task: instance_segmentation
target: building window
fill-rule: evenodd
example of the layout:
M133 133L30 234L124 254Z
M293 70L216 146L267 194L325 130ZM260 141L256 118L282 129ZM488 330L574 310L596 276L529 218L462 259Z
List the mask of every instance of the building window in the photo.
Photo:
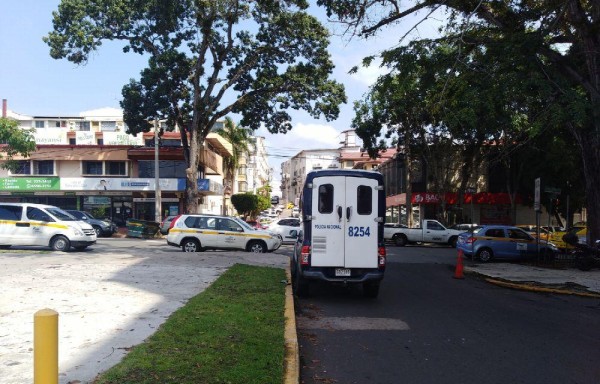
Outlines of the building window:
M34 161L34 166L35 174L40 175L54 175L54 161L52 160L48 160L44 161Z
M106 162L106 174L109 175L119 175L123 176L127 174L126 169L126 162L122 161L108 161L110 162Z
M86 175L102 175L103 173L103 162L101 161L83 161L83 174Z
M245 166L239 166L238 171L238 175L246 175L247 169L247 167Z
M35 128L45 128L45 121L40 121L36 120L35 123Z
M99 146L103 145L103 139L99 139L101 138L97 139L97 145L101 145Z
M239 182L238 183L238 188L239 192L247 192L248 188L247 182L243 181Z
M90 131L90 122L88 121L78 121L76 122L75 123L75 129L79 131Z
M161 160L159 163L159 178L186 178L186 171L187 166L185 161ZM140 178L155 178L155 162L153 161L140 160L138 163L138 174Z
M20 160L22 161L17 161L17 164L15 168L11 173L17 175L30 175L31 173L31 162L27 160Z
M10 174L15 175L54 175L54 161L52 160L38 161L22 160L16 162L16 169L10 171Z
M115 131L116 129L116 121L102 121L100 124L101 131Z
M97 175L120 176L127 176L128 172L128 167L126 161L82 161L82 175Z
M69 145L76 145L76 138L69 138Z
M49 123L49 127L60 128L65 128L66 126L66 121L64 120L50 120Z

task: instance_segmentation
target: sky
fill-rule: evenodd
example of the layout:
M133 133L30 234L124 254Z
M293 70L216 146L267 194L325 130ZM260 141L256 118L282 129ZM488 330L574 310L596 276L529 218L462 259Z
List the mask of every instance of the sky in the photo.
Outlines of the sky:
M64 59L58 60L50 58L48 46L41 39L52 30L52 12L58 8L59 0L22 0L3 2L0 15L0 99L7 99L9 109L20 114L40 116L78 116L80 112L103 108L120 108L121 88L132 78L139 79L139 73L146 65L147 59L134 53L122 53L122 43L105 42L102 47L91 55L87 64L78 66ZM382 49L396 45L399 39L414 23L408 22L401 26L388 29L375 38L367 40L355 39L340 36L338 26L327 21L323 9L312 7L310 12L321 20L332 32L330 51L333 61L336 66L332 77L345 86L348 102L342 105L340 116L336 121L316 120L302 112L291 111L293 129L286 134L272 134L263 129L255 131L255 135L265 137L270 166L274 169L274 180L280 180L280 164L302 150L338 148L343 137L341 132L350 128L353 113L353 103L362 98L384 69L374 66L362 68L355 74L348 74L349 69L360 64L362 57L378 53ZM421 24L413 36L433 35L436 25Z

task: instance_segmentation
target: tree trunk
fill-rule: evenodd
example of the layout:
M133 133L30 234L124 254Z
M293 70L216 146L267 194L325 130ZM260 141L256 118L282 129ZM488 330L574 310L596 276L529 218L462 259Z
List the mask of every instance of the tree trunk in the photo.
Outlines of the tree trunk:
M190 156L188 167L186 170L186 181L185 200L184 213L199 213L198 208L198 169L203 151L202 145L203 141L200 136L199 129L193 126L190 132L190 151L189 158Z
M584 170L586 191L586 202L587 214L588 240L592 245L594 241L600 239L600 138L600 121L595 124L599 126L589 130L570 128L575 137L581 149Z

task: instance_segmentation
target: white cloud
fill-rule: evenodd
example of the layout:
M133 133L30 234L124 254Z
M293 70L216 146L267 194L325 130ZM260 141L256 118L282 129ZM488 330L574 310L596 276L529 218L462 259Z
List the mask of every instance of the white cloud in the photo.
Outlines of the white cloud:
M357 72L351 75L352 79L361 83L364 85L369 86L373 85L380 76L385 74L390 71L386 68L382 68L380 65L381 61L376 59L369 67L360 66Z

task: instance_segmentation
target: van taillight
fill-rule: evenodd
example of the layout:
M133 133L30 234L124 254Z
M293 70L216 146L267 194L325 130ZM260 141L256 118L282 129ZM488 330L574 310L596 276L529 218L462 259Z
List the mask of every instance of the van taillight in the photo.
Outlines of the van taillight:
M470 237L466 239L466 244L473 244L477 239L474 237Z
M378 247L378 267L381 269L385 268L386 262L386 251L385 247L381 246L383 247Z
M311 247L307 245L303 245L301 250L300 261L301 265L309 265L310 263L310 259Z
M171 222L169 228L169 230L173 228L176 222L181 216L182 215L177 215Z

